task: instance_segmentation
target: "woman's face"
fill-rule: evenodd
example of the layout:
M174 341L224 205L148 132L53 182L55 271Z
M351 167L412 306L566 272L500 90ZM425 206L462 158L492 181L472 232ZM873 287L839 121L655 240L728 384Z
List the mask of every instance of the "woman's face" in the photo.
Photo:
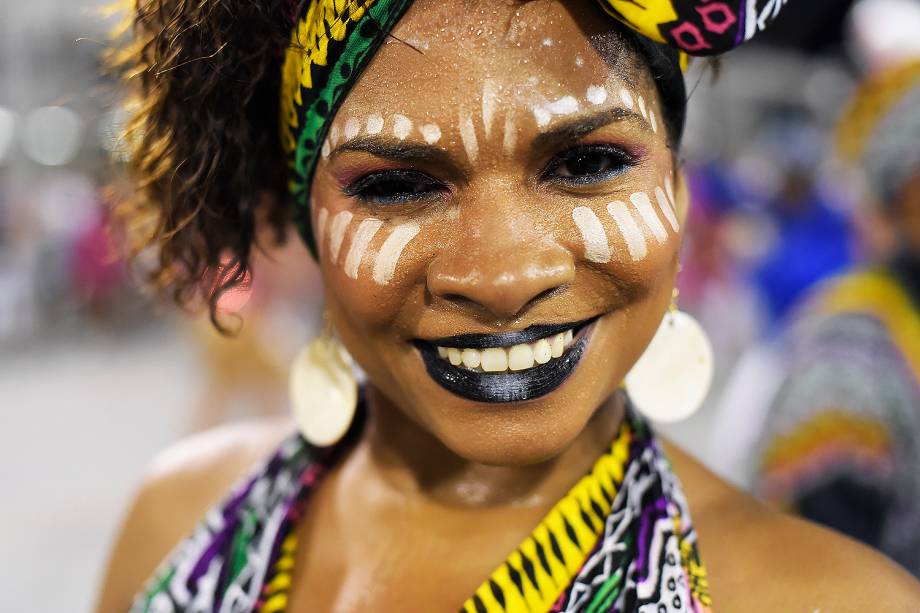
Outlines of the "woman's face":
M630 54L617 51L617 37L602 35L612 22L588 2L479 2L460 12L456 3L421 0L414 3L337 112L312 185L313 220L330 313L343 342L377 388L409 417L462 457L487 464L518 465L542 461L562 451L581 431L593 413L614 391L650 341L669 302L676 271L685 207L684 189L674 165L654 84Z

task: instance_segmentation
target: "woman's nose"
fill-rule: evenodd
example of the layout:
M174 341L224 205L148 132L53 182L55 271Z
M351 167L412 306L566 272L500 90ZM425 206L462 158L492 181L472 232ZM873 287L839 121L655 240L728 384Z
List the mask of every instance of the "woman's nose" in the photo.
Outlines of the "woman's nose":
M480 241L474 246L468 243L440 255L429 267L427 281L429 290L434 296L466 306L473 305L500 319L512 318L522 313L539 298L573 281L576 275L573 256L560 245L549 242L511 242L506 236L504 240Z

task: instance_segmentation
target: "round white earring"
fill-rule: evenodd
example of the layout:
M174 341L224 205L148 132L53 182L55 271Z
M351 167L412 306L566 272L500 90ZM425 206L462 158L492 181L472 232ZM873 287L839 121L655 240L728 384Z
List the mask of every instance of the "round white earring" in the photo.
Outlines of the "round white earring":
M626 388L631 400L639 411L653 421L664 422L676 422L687 418L698 410L708 394L713 379L713 351L707 335L698 322L686 313L673 308L664 317L655 335L647 348L625 378Z
M305 439L314 446L325 447L333 445L344 436L353 421L358 401L357 383L353 371L351 357L339 341L333 338L332 331L328 330L303 348L294 361L290 373L289 388L293 415L298 428Z

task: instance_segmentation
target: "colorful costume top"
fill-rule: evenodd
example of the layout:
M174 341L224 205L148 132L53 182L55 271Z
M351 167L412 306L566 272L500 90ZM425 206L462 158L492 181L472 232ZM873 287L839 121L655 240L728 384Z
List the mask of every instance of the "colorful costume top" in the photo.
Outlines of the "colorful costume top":
M456 603L463 613L634 612L704 613L710 610L707 578L697 550L696 536L680 485L647 425L631 413L623 422L612 444L593 466L550 511L532 532L464 603ZM310 447L299 435L291 437L222 504L210 512L191 537L175 550L131 608L131 613L279 613L286 612L297 544L296 524L324 472L340 457L360 430L359 419L348 438L337 446L322 450Z
M818 293L810 308L793 329L788 373L772 407L764 430L757 481L758 493L810 519L835 528L880 549L920 578L920 471L920 329L920 264L901 258L887 270L853 273L831 282Z

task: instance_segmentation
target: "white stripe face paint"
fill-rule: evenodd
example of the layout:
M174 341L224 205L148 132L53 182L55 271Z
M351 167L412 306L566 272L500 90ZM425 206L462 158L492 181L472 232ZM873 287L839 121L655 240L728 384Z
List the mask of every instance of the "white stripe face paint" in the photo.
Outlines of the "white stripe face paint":
M370 135L377 135L383 130L384 122L382 116L375 114L367 117L366 122L366 133Z
M626 88L620 90L619 94L621 99L624 104L628 109L633 110L634 108L634 103L632 95Z
M656 115L654 110L649 110L649 120L652 129L654 133L658 133L658 125Z
M329 143L329 139L325 140L322 147L321 152L323 158L328 158L330 154L330 150L331 148Z
M645 101L643 97L640 94L638 97L638 104L640 112L644 119L648 119L648 114Z
M315 240L319 256L322 258L322 254L324 250L324 236L329 213L326 208L321 208L317 215L315 230Z
M498 103L498 98L495 83L490 79L486 79L484 82L482 97L482 115L485 137L489 138L491 134L491 129L495 111Z
M506 116L504 126L503 149L506 154L513 154L515 148L517 135L513 114L509 111L508 115Z
M440 128L437 124L426 124L419 127L420 132L427 143L432 145L438 142L442 135Z
M393 130L394 136L400 140L405 140L411 132L412 128L412 123L410 119L402 115L396 114L398 115L394 115L394 128Z
M471 162L475 162L478 157L478 143L474 124L472 118L467 114L463 114L460 119L460 136L468 157Z
M572 212L572 217L582 236L585 247L585 258L589 261L599 263L606 263L610 261L610 251L605 230L597 215L588 207L576 207Z
M344 129L344 136L345 142L356 138L360 130L360 126L358 120L355 118L349 118L346 122Z
M655 191L656 199L660 209L664 215L675 233L679 231L679 225L673 208L668 200L664 191L661 187L656 187Z
M565 115L577 112L579 108L578 100L572 96L565 96L545 106L547 110L554 115Z
M677 211L676 202L673 189L673 177L669 176L664 182L665 186L665 191L669 201L671 205L675 212Z
M397 227L390 233L378 252L372 273L374 281L379 285L386 285L392 280L399 260L404 250L420 231L420 226L415 223L407 223Z
M603 104L606 100L608 95L606 89L600 86L588 86L586 97L589 102L595 106Z
M648 196L645 192L637 192L631 195L630 200L635 207L644 223L648 226L655 238L660 244L667 240L668 234L655 211L653 206Z
M329 139L330 143L330 146L334 148L337 145L339 136L339 129L337 125L333 125L330 131Z
M620 201L616 201L608 204L607 209L617 226L627 245L628 250L631 257L634 261L638 261L644 258L647 254L647 246L645 238L641 230L629 211L626 204Z
M353 217L352 213L346 211L342 211L333 218L330 228L330 261L334 264L337 262L340 249L347 229Z
M377 219L369 218L361 222L352 240L345 262L344 269L347 276L353 279L357 279L359 269L365 253L372 239L383 224L383 222Z

